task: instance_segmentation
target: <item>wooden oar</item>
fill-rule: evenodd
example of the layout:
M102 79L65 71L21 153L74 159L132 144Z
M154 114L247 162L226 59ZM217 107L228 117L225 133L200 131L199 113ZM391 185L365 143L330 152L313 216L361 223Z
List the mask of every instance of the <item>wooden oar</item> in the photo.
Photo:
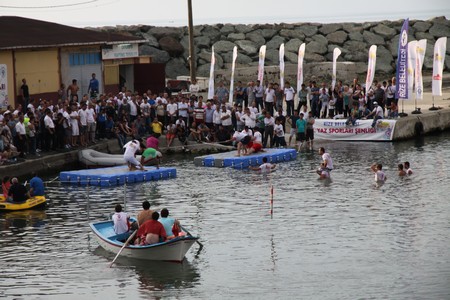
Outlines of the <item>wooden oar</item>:
M120 250L117 254L114 259L111 263L109 267L111 268L114 263L119 256L123 250L128 244L137 232L137 230L135 230L126 241Z
M186 232L188 235L192 236L192 235L187 229L182 226L180 226L182 230ZM196 241L199 245L200 246L200 250L204 247L202 243L198 241L198 238Z

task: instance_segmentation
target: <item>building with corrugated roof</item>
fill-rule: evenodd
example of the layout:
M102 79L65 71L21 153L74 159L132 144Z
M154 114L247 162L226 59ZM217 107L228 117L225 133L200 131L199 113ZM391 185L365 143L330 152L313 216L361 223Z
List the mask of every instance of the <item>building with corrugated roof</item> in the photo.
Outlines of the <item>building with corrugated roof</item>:
M151 64L151 57L139 56L138 45L146 41L141 38L77 28L49 22L13 16L0 16L0 109L8 104L15 105L24 101L19 90L25 77L29 90L30 98L56 101L61 84L65 84L66 90L75 78L80 88L78 95L80 99L87 92L92 73L95 73L99 83L99 92L118 92L122 84L132 90L137 88L141 90L150 88L156 84L144 78L134 79L140 74L163 73L161 83L164 88L164 67L157 64Z

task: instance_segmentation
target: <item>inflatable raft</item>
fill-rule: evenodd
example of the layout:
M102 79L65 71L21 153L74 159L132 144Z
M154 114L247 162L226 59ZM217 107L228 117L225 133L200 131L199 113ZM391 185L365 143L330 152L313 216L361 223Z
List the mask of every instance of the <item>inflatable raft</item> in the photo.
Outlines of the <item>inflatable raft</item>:
M21 203L15 203L5 202L5 199L3 195L0 195L0 211L13 211L31 209L42 207L46 206L46 200L45 196L38 196L32 197Z
M96 168L109 167L125 165L126 163L123 157L123 154L110 154L101 152L91 149L84 149L80 151L79 150L78 155L79 160L86 168ZM139 162L142 156L137 155L136 158Z

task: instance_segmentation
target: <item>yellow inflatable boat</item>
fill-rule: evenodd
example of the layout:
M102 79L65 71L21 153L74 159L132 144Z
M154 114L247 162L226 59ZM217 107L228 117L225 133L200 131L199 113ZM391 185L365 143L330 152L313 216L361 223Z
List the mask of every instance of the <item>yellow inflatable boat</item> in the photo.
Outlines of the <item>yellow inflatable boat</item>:
M30 209L35 208L42 207L46 205L46 200L45 196L35 196L28 199L25 202L21 203L14 203L6 202L4 196L0 194L0 211L13 211Z

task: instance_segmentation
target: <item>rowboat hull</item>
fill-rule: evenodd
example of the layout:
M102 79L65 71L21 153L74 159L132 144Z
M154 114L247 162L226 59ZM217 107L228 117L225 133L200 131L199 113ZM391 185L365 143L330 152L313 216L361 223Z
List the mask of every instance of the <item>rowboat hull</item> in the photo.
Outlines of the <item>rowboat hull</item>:
M14 211L30 209L35 209L43 207L46 205L46 200L45 196L38 196L32 197L26 200L25 202L21 203L15 203L5 202L5 199L3 195L0 195L0 211Z
M167 261L182 262L186 254L198 238L190 235L186 235L166 242L143 246L135 246L133 245L125 247L121 253L121 256L137 259L160 261ZM91 223L90 226L97 240L101 247L110 252L117 254L124 244L124 241L129 237L130 232L118 235L114 233L112 221L104 221L106 222Z

